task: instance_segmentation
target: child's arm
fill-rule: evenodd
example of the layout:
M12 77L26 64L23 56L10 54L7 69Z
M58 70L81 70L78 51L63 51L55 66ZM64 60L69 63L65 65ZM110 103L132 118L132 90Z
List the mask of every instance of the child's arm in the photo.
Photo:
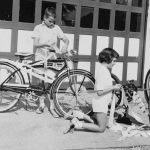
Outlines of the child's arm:
M97 95L100 96L107 94L112 91L115 90L119 90L120 89L122 85L118 84L115 85L103 90L99 90L97 91Z

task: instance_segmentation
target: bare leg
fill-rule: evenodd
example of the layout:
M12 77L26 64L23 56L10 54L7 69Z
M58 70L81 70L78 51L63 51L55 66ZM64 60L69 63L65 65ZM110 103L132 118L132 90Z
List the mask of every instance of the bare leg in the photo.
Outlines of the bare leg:
M44 108L45 106L45 104L44 99L45 101L45 96L43 94L39 99L40 105L38 106Z
M94 123L94 121L89 117L91 116L89 116L86 114L85 114L82 112L78 110L74 110L73 112L73 116L79 118L77 119L82 119L92 123Z
M84 113L83 119L91 123L94 123L93 119L91 119L91 117L85 114Z
M44 100L45 100L45 96L43 94L41 97L40 95L39 102L40 103L38 109L36 111L37 114L39 114L43 113L45 105Z
M97 122L97 124L91 123L85 123L85 122L83 123L80 121L76 119L75 120L74 119L72 123L74 124L76 129L82 129L80 128L95 132L104 132L107 126L107 114L106 114L102 112L96 112L95 115Z
M37 114L40 114L44 112L45 102L45 95L41 95L39 98L39 106L37 110L36 111ZM35 81L38 83L36 83L39 87L43 87L43 81L37 80Z
M56 113L55 109L54 102L52 98L51 98L49 94L48 93L48 98L50 102L50 106L49 110L52 115L54 118L58 118L60 116Z
M50 99L50 110L54 110L55 108L53 100L54 99Z
M96 114L95 112L96 121L97 119L97 124L87 123L83 123L82 128L85 129L96 132L104 132L106 128L107 124L107 114L101 112L97 112Z

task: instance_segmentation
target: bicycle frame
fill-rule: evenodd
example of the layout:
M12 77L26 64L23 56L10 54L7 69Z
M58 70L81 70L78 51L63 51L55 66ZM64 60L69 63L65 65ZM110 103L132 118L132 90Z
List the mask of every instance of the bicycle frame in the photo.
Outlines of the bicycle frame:
M0 59L1 60L5 62L9 63L15 66L17 70L16 70L4 79L4 81L0 83L0 88L4 88L5 86L5 90L17 91L21 93L23 93L29 90L30 84L30 75L31 75L43 81L51 84L55 81L56 77L58 77L63 71L68 70L69 73L70 68L68 66L67 61L66 59L56 60L50 60L51 63L63 62L64 64L64 65L60 70L55 68L52 68L48 69L47 63L48 57L45 62L45 60L42 60L31 63L16 62L12 60L4 59ZM22 73L23 72L27 74L28 78L29 84L14 84L6 83L17 71ZM46 72L49 70L55 71L56 71L56 73L55 78ZM40 69L35 68L35 67L40 65L42 64L45 66L41 67L45 70L40 70L42 68L40 67ZM24 74L23 77L24 79Z
M59 113L63 116L68 114L70 117L70 112L66 111L69 109L71 110L75 108L80 104L82 105L82 101L84 102L82 107L87 114L91 110L83 99L84 98L81 94L81 97L79 92L90 89L94 89L95 80L90 72L80 69L76 69L72 66L70 58L67 56L75 54L73 50L65 54L62 54L62 59L51 60L47 59L30 63L22 62L24 60L28 60L34 54L18 53L14 54L19 58L20 63L15 61L6 59L0 59L0 72L1 76L0 81L0 85L1 103L0 112L6 111L10 109L19 101L22 96L26 101L37 101L42 95L47 97L49 100L52 99L54 100L54 104ZM42 85L37 84L37 85L31 83L31 76L43 81L42 82ZM65 107L60 106L64 104L66 98L68 105L64 105ZM59 103L64 96L65 98L63 103ZM54 75L48 74L52 72L50 71L54 71ZM66 110L63 108L70 106ZM71 102L67 100L71 98ZM29 81L25 82L25 80L26 79Z

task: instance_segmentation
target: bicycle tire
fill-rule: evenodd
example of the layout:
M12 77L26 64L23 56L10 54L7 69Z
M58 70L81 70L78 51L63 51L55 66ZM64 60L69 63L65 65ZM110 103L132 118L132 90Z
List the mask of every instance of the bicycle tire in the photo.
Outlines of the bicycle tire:
M4 91L3 87L2 89L3 85L0 90L0 112L4 112L9 110L16 105L20 98L22 94L21 93L17 93L17 91L9 91L5 89ZM16 70L17 70L17 66L16 68L13 64L7 63L9 62L0 61L0 74L1 78L0 79L0 83L4 81L6 78L7 75L7 78L10 74ZM12 83L15 84L25 84L25 83L22 73L19 71L17 71L7 83L8 84ZM5 79L2 79L2 76L5 77Z
M89 83L87 84L87 83L85 84L81 82L84 88L82 89L86 90L85 95L86 93L86 96L81 92L79 93L80 97L78 96L79 101L82 102L79 104L84 104L84 106L79 105L78 108L80 110L86 114L88 114L92 112L91 101L94 95L96 95L95 91L94 93L94 88L95 80L91 73L84 70L78 69L73 71L70 71L69 73L72 77L73 73L74 75L78 75L83 76L89 80ZM52 93L53 91L53 97L56 110L65 118L70 119L73 117L72 114L72 110L74 110L75 106L72 106L68 105L67 101L65 99L64 101L60 98L63 98L64 99L63 95L60 95L63 97L59 98L58 99L59 87L62 85L60 85L64 79L68 77L68 72L66 72L59 76L54 85L53 88ZM114 84L119 83L120 83L120 81L118 77L116 75L112 74L113 82ZM119 92L120 96L117 103L116 102L116 107L120 104L121 100L121 92L120 94ZM84 85L88 85L88 84L92 84L92 88L90 85L90 89ZM67 87L65 91L63 94L67 93ZM82 98L86 97L86 99L86 100ZM63 87L64 89L64 86L60 87L62 88ZM72 100L74 100L73 97ZM78 87L80 87L79 85ZM70 110L69 108L70 106ZM78 82L79 84L79 81ZM69 84L68 85L69 87ZM71 97L70 98L71 100Z
M91 73L88 72L84 70L78 69L75 70L70 70L69 73L67 72L65 72L58 77L55 82L53 88L53 96L54 104L56 109L62 117L69 119L70 119L74 116L72 116L72 112L74 109L78 109L82 111L83 113L88 114L92 111L91 102L92 98L90 95L96 94L94 92L92 93L92 92L94 89L95 80ZM77 83L76 83L71 86L69 84L68 73L72 79L76 79ZM74 89L77 93L77 97L73 92ZM90 90L91 94L87 94ZM85 95L86 93L86 98L85 99ZM72 89L70 87L74 88Z
M149 104L150 96L150 70L148 70L148 72L146 74L144 85L144 90L145 88L144 92L145 98L148 104Z

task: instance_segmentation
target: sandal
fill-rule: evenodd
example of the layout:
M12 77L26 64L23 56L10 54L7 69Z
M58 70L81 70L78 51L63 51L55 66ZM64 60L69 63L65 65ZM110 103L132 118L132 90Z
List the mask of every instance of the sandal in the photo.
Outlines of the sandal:
M44 112L44 108L40 107L36 110L37 115L38 114L42 114Z

